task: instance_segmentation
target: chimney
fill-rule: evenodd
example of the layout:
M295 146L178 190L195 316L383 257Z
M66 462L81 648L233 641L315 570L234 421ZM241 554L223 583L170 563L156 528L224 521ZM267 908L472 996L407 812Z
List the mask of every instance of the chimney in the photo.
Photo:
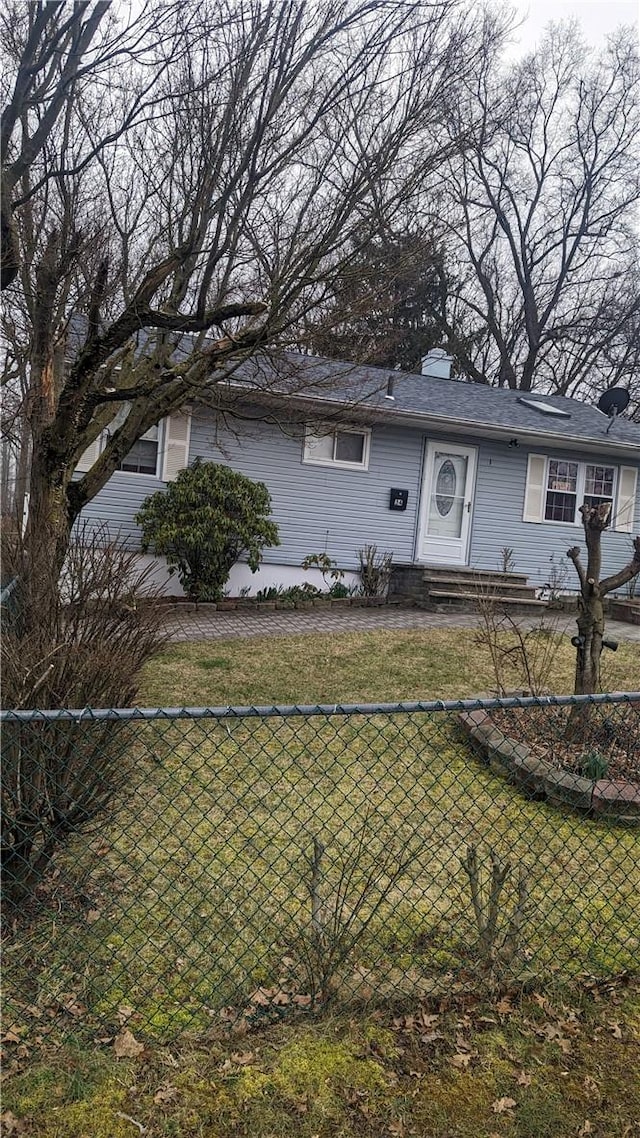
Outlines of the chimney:
M421 370L421 374L427 376L434 378L441 378L450 379L451 365L453 361L453 357L449 356L443 348L432 348L422 360Z

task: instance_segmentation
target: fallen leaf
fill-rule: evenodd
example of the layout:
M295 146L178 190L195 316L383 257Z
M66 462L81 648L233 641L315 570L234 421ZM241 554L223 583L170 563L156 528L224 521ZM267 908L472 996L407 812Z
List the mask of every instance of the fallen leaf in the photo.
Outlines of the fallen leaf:
M572 1050L572 1046L570 1040L564 1036L562 1030L557 1024L545 1023L536 1032L537 1035L542 1037L549 1042L557 1043L564 1054L570 1054Z
M531 1085L532 1081L532 1076L528 1075L522 1070L518 1075L516 1080L519 1085L527 1087Z
M5 1111L0 1116L0 1122L2 1125L2 1133L5 1138L9 1138L14 1135L20 1135L26 1133L26 1123L22 1120L18 1119L11 1111Z
M300 1007L306 1007L310 1006L312 1002L312 998L310 995L302 994L297 994L292 997L293 1003Z
M231 1055L232 1062L240 1066L248 1065L254 1062L255 1058L255 1054L253 1052L239 1053L234 1051Z
M473 1056L469 1053L459 1053L449 1057L449 1062L455 1067L459 1069L466 1069L470 1064Z
M503 1097L494 1101L492 1105L492 1109L494 1113L499 1114L511 1110L517 1106L516 1101L508 1097Z
M573 1019L569 1019L560 1022L559 1026L566 1035L573 1035L575 1036L579 1034L581 1029L580 1024Z
M577 1138L586 1138L586 1136L591 1135L595 1133L595 1128L590 1121L586 1120L580 1128L578 1132Z
M599 1087L595 1080L590 1076L586 1075L583 1082L583 1086L587 1095L600 1095Z
M615 1039L623 1039L623 1034L619 1022L609 1022L608 1026L610 1032Z
M117 1013L118 1021L122 1027L134 1013L134 1009L132 1007L125 1005L119 1005Z
M404 1124L401 1119L390 1123L388 1127L388 1133L392 1135L395 1138L403 1138L406 1132Z
M144 1045L135 1039L133 1035L128 1029L124 1028L116 1037L114 1041L114 1053L117 1058L135 1058L142 1054L144 1050Z
M537 1034L543 1037L549 1041L555 1041L562 1036L562 1032L559 1027L555 1024L547 1022L538 1029Z
M101 911L96 909L91 909L87 911L86 916L87 923L92 924L99 920L101 916Z
M276 1006L285 1006L291 1003L291 995L285 991L281 990L276 993L272 999L272 1003Z
M270 1005L273 992L271 989L258 988L253 992L249 998L249 1003L258 1006L266 1007Z
M170 1103L175 1100L179 1093L178 1088L172 1085L166 1085L159 1088L154 1095L154 1103L161 1104Z
M78 1001L75 993L63 993L60 998L60 1007L73 1016L82 1016L87 1010L85 1006Z
M419 1040L424 1043L431 1043L439 1039L443 1039L445 1037L440 1033L436 1032L433 1032L422 1035Z
M496 1005L496 1010L502 1015L506 1015L513 1014L515 1010L514 1008L508 999L504 998L499 1001Z

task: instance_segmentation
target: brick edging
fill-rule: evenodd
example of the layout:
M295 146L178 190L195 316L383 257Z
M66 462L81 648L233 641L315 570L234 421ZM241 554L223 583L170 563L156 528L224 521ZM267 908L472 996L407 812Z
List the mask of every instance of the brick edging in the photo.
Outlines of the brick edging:
M527 746L511 739L492 723L490 716L486 711L478 710L458 714L459 723L476 748L484 757L493 771L502 775L526 793L529 798L544 799L556 805L567 805L595 816L606 816L628 825L640 826L640 787L628 780L591 780L559 769L547 761L533 756Z

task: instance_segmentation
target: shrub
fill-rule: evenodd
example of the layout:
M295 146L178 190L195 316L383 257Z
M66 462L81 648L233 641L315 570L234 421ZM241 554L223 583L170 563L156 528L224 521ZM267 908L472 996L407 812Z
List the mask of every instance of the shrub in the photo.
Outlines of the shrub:
M15 533L4 545L4 567L16 582L9 606L3 606L2 665L4 706L14 709L117 707L132 704L141 667L165 642L160 609L149 602L159 592L149 585L149 571L139 571L136 553L113 541L104 527L94 531L85 528L71 544L61 581L46 582L50 603L34 615L21 587L25 554ZM3 899L13 914L27 897L32 896L60 846L78 829L105 812L114 794L125 784L132 762L128 726L120 722L90 722L90 712L86 719L36 720L3 724L2 843Z
M358 553L360 564L360 572L363 596L371 597L386 597L388 591L392 566L392 553L378 553L377 546L373 544L364 546Z
M244 554L253 573L259 566L264 548L279 545L278 528L269 518L271 503L266 487L225 466L197 459L192 466L182 471L166 490L154 493L146 499L135 519L143 531L142 547L145 552L152 546L157 554L166 556L170 574L176 572L187 595L194 601L219 601L233 566Z

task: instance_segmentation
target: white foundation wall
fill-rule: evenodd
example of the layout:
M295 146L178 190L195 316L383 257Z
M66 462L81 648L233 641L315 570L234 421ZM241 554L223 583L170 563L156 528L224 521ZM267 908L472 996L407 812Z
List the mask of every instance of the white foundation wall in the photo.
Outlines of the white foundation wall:
M328 574L325 582L320 571L312 569L305 571L300 566L263 563L254 575L245 563L238 563L233 568L224 593L230 597L247 596L255 596L259 590L271 587L283 586L288 588L294 585L310 584L324 591L333 583ZM180 597L185 595L176 574L170 576L165 558L157 558L150 555L139 555L138 562L141 569L149 569L149 584L160 585L165 595ZM360 586L360 575L356 572L347 571L340 582L346 586Z

